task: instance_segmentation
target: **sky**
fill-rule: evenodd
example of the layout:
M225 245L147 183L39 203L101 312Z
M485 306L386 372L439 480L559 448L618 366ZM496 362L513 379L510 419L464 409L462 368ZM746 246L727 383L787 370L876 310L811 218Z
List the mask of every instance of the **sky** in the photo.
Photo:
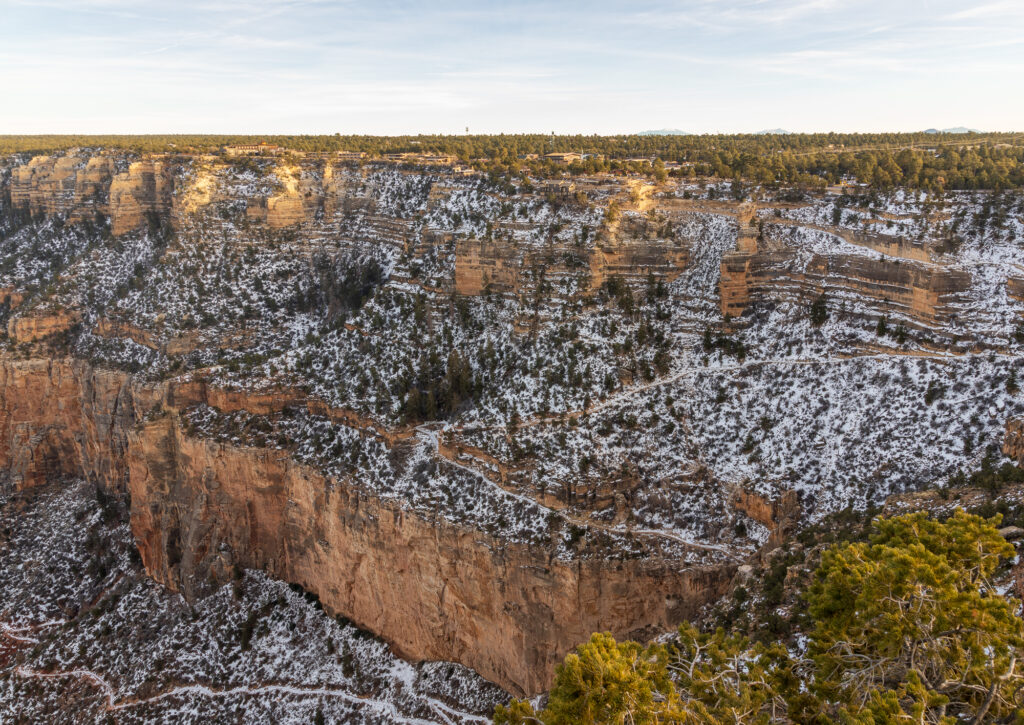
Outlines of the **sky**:
M754 132L772 127L796 131L908 131L963 126L985 130L1024 130L1024 0L697 0L666 2L548 0L544 2L349 0L228 0L153 2L118 0L0 0L0 133L465 133L629 133L669 127L697 133Z

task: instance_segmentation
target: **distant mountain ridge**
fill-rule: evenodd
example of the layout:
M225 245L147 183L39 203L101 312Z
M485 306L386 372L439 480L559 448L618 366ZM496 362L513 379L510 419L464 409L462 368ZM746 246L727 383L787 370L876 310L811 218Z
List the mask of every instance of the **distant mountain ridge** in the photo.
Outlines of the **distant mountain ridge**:
M932 134L947 133L956 134L977 133L981 133L981 131L960 126L962 127L956 127L941 129L930 128L925 130L924 133Z
M643 136L677 135L694 135L690 132L678 129L658 129L656 130L648 130L640 132L636 135Z

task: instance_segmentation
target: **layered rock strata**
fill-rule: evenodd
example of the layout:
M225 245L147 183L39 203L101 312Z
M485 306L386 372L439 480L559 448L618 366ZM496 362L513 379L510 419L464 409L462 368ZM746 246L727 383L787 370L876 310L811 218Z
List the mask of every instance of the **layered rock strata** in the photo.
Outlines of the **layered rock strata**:
M148 572L157 580L192 597L231 577L236 567L259 568L314 592L329 611L342 614L391 642L397 651L412 659L456 659L517 694L533 694L546 687L559 657L594 631L610 630L621 636L643 636L670 627L695 613L697 606L723 593L735 567L688 567L674 560L592 558L555 559L547 549L502 541L442 518L427 518L293 461L285 451L232 446L188 436L179 424L174 406L199 400L258 411L276 409L280 400L239 400L201 385L142 384L127 374L103 371L70 359L0 360L0 459L15 487L33 486L55 475L85 476L110 489L130 493L132 529Z
M874 307L882 314L898 314L924 328L945 325L956 315L956 303L961 302L971 283L970 274L961 270L917 262L888 259L875 259L861 255L811 255L808 261L798 261L803 255L795 250L775 249L752 252L734 252L724 255L721 267L720 295L722 315L740 316L753 304L767 300L809 302L822 292L838 297L847 294Z
M157 219L170 212L173 202L174 180L174 170L172 165L158 159L146 159L131 164L127 172L116 175L111 183L109 204L111 224L111 232L116 236L142 227L151 219Z

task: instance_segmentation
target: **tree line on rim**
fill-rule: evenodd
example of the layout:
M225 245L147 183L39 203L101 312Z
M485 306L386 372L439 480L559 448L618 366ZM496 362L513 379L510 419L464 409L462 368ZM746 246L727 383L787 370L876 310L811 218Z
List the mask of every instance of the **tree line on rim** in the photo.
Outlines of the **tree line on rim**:
M818 187L850 179L874 189L918 188L930 191L1018 189L1024 187L1024 137L1020 134L828 134L770 134L678 136L492 135L347 136L335 135L71 135L62 136L18 135L0 136L0 153L54 153L76 148L117 148L136 153L216 153L228 145L264 142L297 152L330 153L343 150L366 153L369 160L390 153L412 152L449 154L495 176L531 175L540 177L589 173L639 173L662 179L668 175L707 180L745 180L766 186L791 185ZM543 158L550 152L577 152L589 155L566 166ZM683 164L667 171L663 162Z

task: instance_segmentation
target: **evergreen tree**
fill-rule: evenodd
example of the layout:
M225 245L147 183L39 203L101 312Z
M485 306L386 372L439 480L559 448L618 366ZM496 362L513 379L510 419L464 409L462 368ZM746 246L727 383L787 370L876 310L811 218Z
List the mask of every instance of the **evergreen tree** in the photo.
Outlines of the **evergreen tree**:
M853 543L826 551L808 598L810 613L816 623L809 648L816 670L815 686L822 697L840 703L839 718L853 722L994 722L1003 718L1024 716L1016 697L1024 681L1019 658L1024 640L1024 622L1016 615L1017 604L994 592L990 580L1001 558L1014 556L1014 549L995 529L998 518L988 521L958 510L945 524L920 513L876 521L877 532L870 543Z
M997 530L999 518L988 520L958 510L943 523L922 512L876 521L872 540L836 545L825 551L806 599L812 622L806 658L780 644L760 645L720 630L708 635L685 623L672 643L642 646L634 642L617 643L610 634L595 634L559 665L547 707L537 713L529 703L516 701L496 709L495 722L501 725L620 725L646 723L687 725L729 723L847 723L857 725L892 723L951 725L957 723L1024 722L1024 706L1019 695L1024 686L1020 662L1024 649L1024 622L1017 613L1021 604L997 593L990 581L1000 562L1015 552Z
M810 317L812 325L819 327L828 319L827 296L823 291L813 302L810 309Z

